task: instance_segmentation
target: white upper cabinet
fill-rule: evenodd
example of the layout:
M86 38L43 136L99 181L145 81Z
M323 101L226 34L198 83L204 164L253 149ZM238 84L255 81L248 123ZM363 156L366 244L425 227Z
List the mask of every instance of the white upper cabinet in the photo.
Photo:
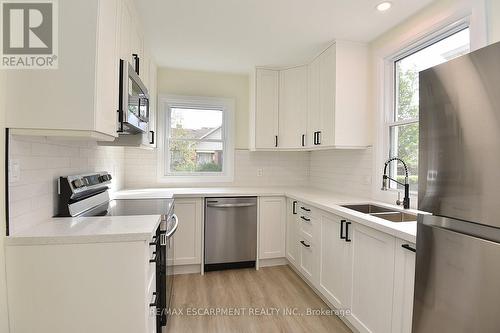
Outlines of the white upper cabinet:
M59 69L43 70L13 70L5 71L6 89L6 126L13 129L13 133L39 135L80 136L112 141L117 135L116 129L118 94L118 34L120 22L120 0L99 1L95 0L84 1L72 0L59 1Z
M280 71L279 100L279 125L278 148L293 148L302 147L305 143L307 119L307 66L301 66L293 68L287 69Z
M278 115L279 81L279 70L256 69L254 80L250 87L254 90L254 99L250 101L254 106L254 112L251 113L251 124L253 124L251 131L251 137L250 144L252 149L272 149L276 147L278 138Z
M368 49L366 44L343 41L337 41L307 65L284 69L267 70L274 73L279 72L279 89L276 93L276 78L270 88L269 82L257 73L255 83L252 88L256 89L251 101L255 106L252 111L252 117L256 119L278 115L279 133L274 127L272 132L270 124L257 121L252 122L251 135L251 149L262 149L311 150L329 148L365 148L371 145L371 139L368 91L369 84ZM263 144L258 141L261 133L268 144ZM273 134L278 136L278 145L273 145ZM279 96L278 103L275 96ZM273 109L272 113L266 112Z
M349 148L366 147L370 145L371 140L369 123L370 117L368 109L368 50L365 44L341 41L337 41L314 60L309 66L309 72L315 74L309 81L309 92L313 99L309 104L309 113L308 134L313 146L318 147Z

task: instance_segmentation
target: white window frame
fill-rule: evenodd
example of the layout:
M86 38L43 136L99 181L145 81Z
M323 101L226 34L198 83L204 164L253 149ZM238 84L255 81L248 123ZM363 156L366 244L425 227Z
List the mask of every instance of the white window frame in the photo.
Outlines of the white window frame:
M390 128L396 126L413 124L419 122L418 118L397 121L395 118L397 104L396 97L396 77L395 66L396 62L406 57L438 42L449 37L454 34L467 28L471 29L470 17L466 17L433 31L422 38L409 44L405 47L385 59L384 79L384 108L383 141L383 157L384 161L390 157L391 147ZM390 164L390 174L394 174L397 166L395 162ZM396 191L401 191L391 182L389 190ZM471 50L472 52L472 33L470 36ZM416 195L418 191L411 191L411 193Z
M209 97L168 95L164 95L159 98L159 113L158 158L158 173L157 178L160 183L209 183L232 182L234 178L234 109L235 103L234 99ZM215 110L222 110L223 114L223 161L222 172L169 172L170 158L169 150L170 108L185 108Z

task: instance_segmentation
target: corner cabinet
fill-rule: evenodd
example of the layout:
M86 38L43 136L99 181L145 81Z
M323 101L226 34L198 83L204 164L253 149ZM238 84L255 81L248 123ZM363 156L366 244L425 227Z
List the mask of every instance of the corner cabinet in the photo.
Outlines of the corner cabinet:
M366 44L344 41L337 41L307 65L290 68L266 69L257 69L251 87L251 116L250 145L252 150L313 150L329 148L362 149L371 145L371 138L369 104L369 61L368 48Z
M5 70L6 90L6 127L13 129L12 133L36 135L50 135L88 137L103 140L113 140L117 135L117 125L119 37L120 10L123 3L119 0L108 0L104 1L92 0L88 1L68 0L59 3L59 54L58 69L36 70Z

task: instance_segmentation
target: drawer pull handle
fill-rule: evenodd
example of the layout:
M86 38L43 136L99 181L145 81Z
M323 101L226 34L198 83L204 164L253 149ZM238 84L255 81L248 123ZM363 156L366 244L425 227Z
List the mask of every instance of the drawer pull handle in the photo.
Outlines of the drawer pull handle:
M305 221L310 222L311 220L310 219L303 216L301 216L301 219Z
M157 256L156 252L153 252L153 257L148 261L151 263L156 263L157 261Z
M302 206L301 205L301 209L307 212L310 212L312 210L307 208L306 208Z
M307 248L308 248L312 245L307 244L303 241L300 241L301 244Z

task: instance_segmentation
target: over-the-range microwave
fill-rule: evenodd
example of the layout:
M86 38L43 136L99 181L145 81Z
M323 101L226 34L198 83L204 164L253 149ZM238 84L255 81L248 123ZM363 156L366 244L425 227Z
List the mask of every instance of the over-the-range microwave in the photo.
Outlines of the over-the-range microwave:
M118 115L118 134L133 134L144 133L148 131L149 115L149 97L147 89L141 80L138 73L138 61L136 61L136 69L127 61L120 59L119 75L119 92Z

